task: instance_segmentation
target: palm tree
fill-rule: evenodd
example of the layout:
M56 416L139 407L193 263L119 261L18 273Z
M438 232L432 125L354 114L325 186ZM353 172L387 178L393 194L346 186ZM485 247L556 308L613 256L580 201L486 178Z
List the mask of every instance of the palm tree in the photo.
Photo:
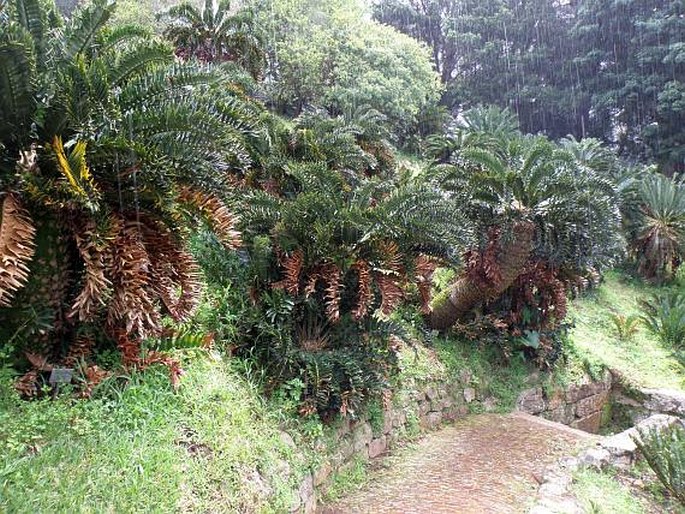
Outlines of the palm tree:
M438 329L448 328L479 304L495 300L511 287L533 257L556 269L565 268L567 273L577 273L587 266L597 266L607 262L621 243L617 240L619 216L613 183L587 167L580 166L573 155L543 138L517 136L495 139L483 134L459 150L451 159L454 164L439 165L434 169L439 181L459 202L480 238L479 246L467 253L466 270L451 287L449 294L437 299L430 316L430 325Z
M248 71L255 80L262 75L266 60L263 37L256 25L254 14L249 9L242 9L232 13L230 0L221 0L217 3L213 0L206 0L203 8L199 9L187 1L171 8L161 16L170 20L163 33L176 46L176 54L184 58L194 57L205 63L235 62Z
M41 338L43 354L59 360L69 351L67 341L77 333L98 331L103 325L109 337L137 340L160 332L162 313L182 321L192 313L200 294L198 268L185 245L186 234L199 220L208 223L231 249L239 242L234 218L225 206L230 175L251 165L251 140L260 139L259 108L225 90L226 75L210 68L175 64L171 48L137 27L108 28L107 22L116 7L113 2L98 0L77 11L65 27L58 14L47 9L41 0L24 0L1 4L0 21L0 233L0 304L13 307L0 311L2 330L12 336L27 318L27 308L39 313L34 317L48 321L36 329L44 336L24 339L28 345Z

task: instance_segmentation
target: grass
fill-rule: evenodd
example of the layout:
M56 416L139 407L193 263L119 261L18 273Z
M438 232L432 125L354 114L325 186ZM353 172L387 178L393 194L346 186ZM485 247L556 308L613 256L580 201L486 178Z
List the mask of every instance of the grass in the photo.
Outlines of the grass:
M574 301L570 309L571 317L575 324L571 334L573 352L590 364L602 364L621 373L632 386L654 388L685 389L685 376L684 369L669 349L665 347L641 325L630 340L619 339L611 315L629 316L639 314L638 300L647 297L658 289L638 281L632 280L615 273L608 273L604 284L595 292L588 296Z
M575 472L572 491L583 507L585 511L591 514L613 514L617 513L646 514L647 510L641 501L632 495L630 489L619 482L615 475L611 471L603 472L587 469Z
M327 502L333 502L349 494L354 491L361 489L367 482L369 477L367 466L368 462L361 458L355 458L340 471L334 475L329 488L325 491L324 500Z
M494 397L497 401L496 412L505 413L513 410L519 394L525 389L532 367L521 359L513 358L508 364L503 362L497 349L481 345L476 342L466 341L451 336L436 338L430 346L417 345L404 347L398 356L400 373L395 380L395 389L408 394L415 390L422 382L439 380L453 381L464 371L468 371L471 377L471 386L478 391L481 398ZM477 411L480 404L475 402L472 406Z
M179 392L172 391L164 369L154 369L133 376L126 388L110 386L100 397L89 401L75 401L64 398L53 401L21 402L14 396L5 382L0 391L0 512L172 512L176 511L229 512L288 512L306 465L306 458L284 439L255 391L219 357L195 357L186 364L186 372Z

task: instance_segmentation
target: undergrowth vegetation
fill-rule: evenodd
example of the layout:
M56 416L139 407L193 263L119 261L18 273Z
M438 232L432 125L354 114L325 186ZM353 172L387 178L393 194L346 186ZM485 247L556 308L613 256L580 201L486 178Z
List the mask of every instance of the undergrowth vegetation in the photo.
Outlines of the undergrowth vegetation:
M88 402L75 401L67 396L21 403L5 374L0 387L0 451L2 458L0 472L0 510L7 512L71 512L83 510L124 512L189 510L196 511L240 511L281 512L288 510L306 463L277 429L278 424L251 385L219 357L193 352L176 356L183 364L186 372L178 392L173 390L163 368L153 367L145 372L110 378L99 385ZM267 481L271 490L263 490Z
M649 465L665 488L681 505L685 506L685 430L679 425L666 428L654 428L642 431L634 438L634 442Z
M641 316L640 301L646 299L660 289L633 278L611 272L606 275L604 283L594 292L572 303L570 311L570 318L574 325L570 335L574 352L590 363L602 364L620 373L622 379L633 385L643 387L681 389L685 386L685 374L681 363L670 345L664 344L641 323L636 328L634 335L628 339L620 337L612 323L613 317L620 313L624 316Z

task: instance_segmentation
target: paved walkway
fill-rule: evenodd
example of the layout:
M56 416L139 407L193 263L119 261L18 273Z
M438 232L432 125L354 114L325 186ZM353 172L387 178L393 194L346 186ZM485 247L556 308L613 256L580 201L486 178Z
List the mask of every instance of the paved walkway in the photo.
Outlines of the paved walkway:
M538 480L546 466L584 445L593 444L594 436L534 417L518 413L507 415L487 414L469 417L439 431L429 434L416 444L383 461L367 486L336 504L324 507L320 512L324 514L346 514L350 513L387 514L459 514L501 514L525 512L530 507L538 488Z

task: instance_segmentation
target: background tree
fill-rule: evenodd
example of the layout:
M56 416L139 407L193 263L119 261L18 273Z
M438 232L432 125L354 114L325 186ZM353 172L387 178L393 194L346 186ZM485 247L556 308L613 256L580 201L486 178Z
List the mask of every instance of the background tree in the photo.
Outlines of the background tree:
M275 0L254 0L250 5L259 13L261 25L270 36L269 62L267 91L274 106L279 112L297 116L308 104L325 108L334 114L350 112L365 104L387 116L389 128L401 139L415 130L422 111L436 105L440 92L439 78L432 69L429 50L411 38L369 19L364 5L356 0L337 0L323 3L312 0L297 0L293 2L279 2Z
M578 138L591 136L619 146L621 153L632 158L655 158L670 172L683 169L682 141L683 92L685 29L682 2L645 0L626 2L608 2L589 0L570 2L495 0L478 1L468 0L393 0L374 3L374 14L377 19L429 44L447 90L442 101L454 111L480 104L492 104L512 109L519 117L523 131L527 133L543 132L555 140L570 134Z

